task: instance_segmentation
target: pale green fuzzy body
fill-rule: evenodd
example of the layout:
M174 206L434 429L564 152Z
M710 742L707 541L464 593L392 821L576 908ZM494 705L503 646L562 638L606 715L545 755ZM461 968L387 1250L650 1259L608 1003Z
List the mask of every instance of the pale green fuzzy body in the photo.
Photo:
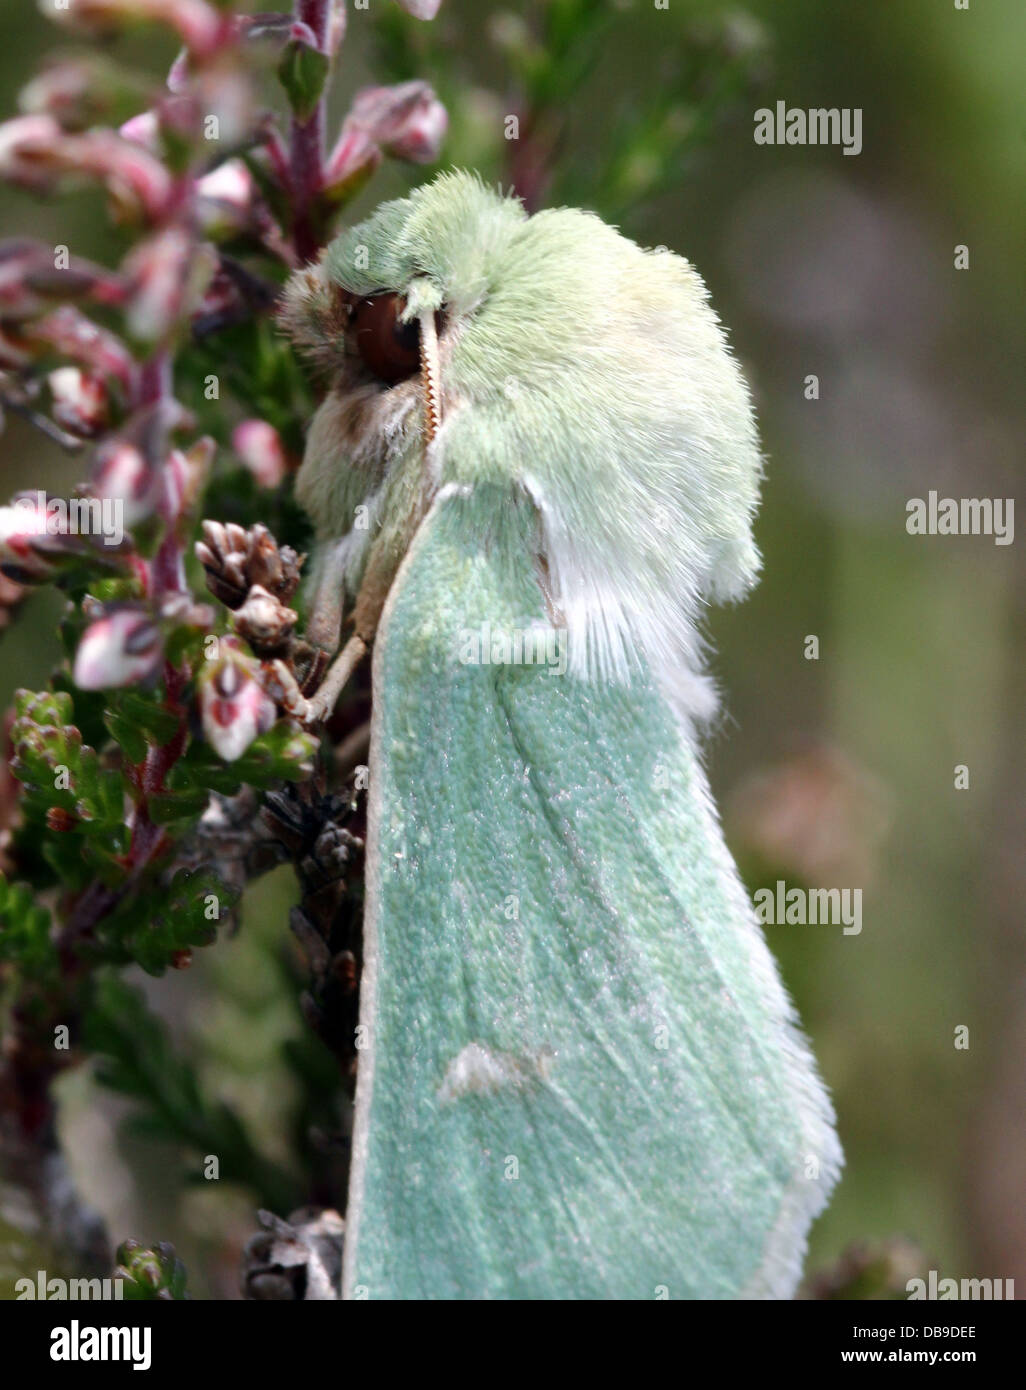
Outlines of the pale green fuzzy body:
M294 281L285 322L331 376L333 388L313 425L298 489L322 540L321 588L343 581L352 597L383 534L404 554L375 637L359 1071L344 1275L346 1297L789 1297L799 1278L808 1225L826 1201L842 1161L830 1106L718 827L691 722L712 708L696 633L703 601L742 594L758 568L751 527L761 469L749 397L695 271L670 252L644 252L590 215L563 209L531 218L466 175L452 175L380 211L333 246L320 269ZM355 292L401 291L413 316L445 306L440 351L443 424L427 449L419 381L376 387L330 332L333 282ZM463 640L481 629L569 634L569 669L467 660Z
M446 304L447 328L442 340L445 423L435 447L438 483L506 483L529 493L538 508L554 601L569 628L572 668L627 678L642 653L696 712L708 712L711 702L701 683L697 624L703 600L740 596L759 568L751 532L761 468L748 392L697 274L685 260L665 250L644 251L590 214L563 208L527 217L517 202L501 198L467 175L449 175L400 202L386 205L330 248L324 268L327 278L355 292L413 288L409 313ZM404 460L418 468L421 418L411 383L394 392L389 419L374 422L375 453L363 460L341 450L330 399L320 426L315 424L298 491L325 537L349 533L356 509L375 493L389 468L394 481ZM350 577L359 582L359 545L355 545Z

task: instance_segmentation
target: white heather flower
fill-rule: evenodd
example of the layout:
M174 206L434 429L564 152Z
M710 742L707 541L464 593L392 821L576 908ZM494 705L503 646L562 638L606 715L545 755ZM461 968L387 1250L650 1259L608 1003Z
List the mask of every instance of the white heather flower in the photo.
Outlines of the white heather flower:
M82 690L96 690L133 685L155 674L163 660L163 643L160 630L147 613L139 609L121 608L110 612L90 625L80 641L73 668L73 681Z
M273 725L276 715L275 705L255 679L255 664L241 652L229 648L227 654L202 673L200 679L200 702L202 726L207 740L223 760L230 762L240 757L255 739ZM227 645L222 638L222 649Z

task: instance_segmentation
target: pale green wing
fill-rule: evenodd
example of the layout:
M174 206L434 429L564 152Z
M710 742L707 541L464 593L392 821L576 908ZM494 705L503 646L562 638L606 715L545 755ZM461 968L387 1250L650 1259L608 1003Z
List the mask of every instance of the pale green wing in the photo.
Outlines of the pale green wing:
M376 641L361 1042L344 1282L349 1298L612 1298L789 1296L798 1280L809 1222L826 1200L841 1162L830 1107L726 848L690 741L651 681L641 676L628 687L589 683L536 666L465 664L467 631L523 629L546 621L532 558L536 521L530 507L495 489L444 490L421 528L394 586Z

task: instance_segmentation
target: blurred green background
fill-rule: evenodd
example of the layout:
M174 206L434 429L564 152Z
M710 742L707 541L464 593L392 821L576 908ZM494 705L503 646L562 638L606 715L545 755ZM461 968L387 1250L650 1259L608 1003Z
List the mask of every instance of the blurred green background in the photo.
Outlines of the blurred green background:
M814 1230L809 1269L829 1264L850 1241L902 1235L915 1240L942 1275L1015 1278L1026 1292L1026 1048L1022 548L981 537L909 537L904 504L914 496L1014 497L1021 479L1026 349L1026 107L1026 9L1010 0L956 10L951 0L825 6L815 0L759 0L741 7L673 0L666 11L642 0L612 4L591 49L569 34L564 64L581 66L575 91L550 101L542 201L590 205L642 243L670 245L700 267L755 392L768 468L757 535L765 558L762 584L743 606L709 615L725 712L708 747L712 774L734 850L752 889L776 880L864 889L861 935L826 926L767 928L835 1100L848 1168L831 1206ZM241 935L200 956L191 973L145 985L213 1093L236 1103L267 1152L286 1161L296 1099L282 1047L303 1032L285 955L292 874L283 869L248 895ZM378 0L352 16L333 103L341 114L356 87L415 74L432 82L452 106L448 159L508 183L515 168L501 128L531 82L528 33L543 34L546 6L447 0L434 26L417 26ZM253 1226L250 1195L168 1185L176 1157L116 1126L121 1107L80 1072L63 1081L69 1154L82 1188L108 1215L112 1238L173 1239L188 1263L193 1291L234 1296L239 1243ZM4 191L0 235L33 234L103 260L107 241L100 199L87 194L48 205ZM780 100L793 107L862 107L864 150L755 145L752 112ZM57 656L54 593L34 594L3 639L0 704L16 686L41 686ZM0 110L6 116L43 51L67 44L26 0L0 0ZM80 468L14 419L0 444L5 487L69 488ZM354 220L419 172L389 165L350 211ZM725 73L732 95L704 122L711 84ZM160 44L142 38L120 48L152 66ZM723 60L695 63L710 33ZM969 246L970 270L953 268L957 244ZM969 789L954 788L957 764L969 767ZM805 399L807 375L819 376L819 400ZM819 660L805 659L808 635L819 637ZM957 1027L968 1027L969 1049L955 1049Z

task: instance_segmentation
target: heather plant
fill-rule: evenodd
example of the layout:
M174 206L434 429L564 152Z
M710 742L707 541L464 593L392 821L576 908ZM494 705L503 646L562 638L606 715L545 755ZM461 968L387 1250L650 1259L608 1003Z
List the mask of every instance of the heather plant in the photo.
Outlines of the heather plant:
M317 765L318 741L276 710L260 668L272 654L315 676L316 662L294 633L302 555L274 537L302 539L288 484L313 398L271 319L283 276L317 254L349 201L385 157L427 164L436 159L447 126L444 108L422 80L362 90L329 141L326 90L346 34L345 6L325 0L299 0L292 14L244 15L204 0L75 0L43 6L57 23L88 43L140 25L171 29L183 46L165 83L99 56L99 45L49 62L21 93L21 113L0 129L0 175L45 197L90 183L105 191L118 261L107 267L25 237L0 246L2 401L82 459L83 480L73 499L22 494L0 513L6 608L14 609L24 586L51 583L67 598L61 632L66 658L47 691L19 691L8 731L11 775L0 900L0 947L7 1012L0 1092L7 1164L25 1175L56 1150L53 1080L94 1051L105 1083L147 1101L151 1120L218 1158L221 1176L249 1183L262 1202L281 1207L297 1197L292 1183L262 1159L229 1109L203 1101L192 1069L172 1056L162 1026L119 972L132 964L153 975L183 969L228 919L245 877L290 852L261 827L257 791L309 780ZM102 1261L96 1228L66 1230L40 1175L33 1183L50 1240ZM216 837L230 820L239 840L234 864ZM284 122L271 108L275 81L287 97ZM410 2L405 8L427 20L438 5Z

